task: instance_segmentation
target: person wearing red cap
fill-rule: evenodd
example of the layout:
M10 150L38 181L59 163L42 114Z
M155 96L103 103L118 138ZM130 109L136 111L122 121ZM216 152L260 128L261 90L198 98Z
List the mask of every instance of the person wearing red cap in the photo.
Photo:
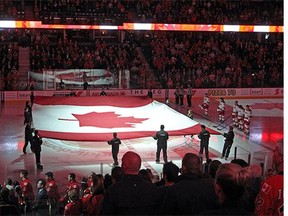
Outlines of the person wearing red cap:
M221 156L222 160L225 156L225 160L227 160L229 156L230 152L230 150L232 146L234 139L234 137L233 126L229 126L229 130L228 133L225 133L222 135L226 138L224 144L222 152L222 158Z
M122 158L122 162L121 166L124 174L123 178L117 183L110 186L106 192L104 196L103 206L101 214L105 215L151 215L155 213L157 200L157 190L156 186L152 183L143 179L138 173L141 167L141 160L140 156L136 152L129 151L124 154Z

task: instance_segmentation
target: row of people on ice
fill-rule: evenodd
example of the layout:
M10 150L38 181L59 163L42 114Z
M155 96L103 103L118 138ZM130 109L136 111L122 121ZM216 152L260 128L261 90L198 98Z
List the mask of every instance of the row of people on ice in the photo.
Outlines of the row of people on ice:
M234 127L237 128L242 131L246 134L249 135L250 131L250 124L252 115L252 111L249 105L246 105L245 108L241 105L240 105L238 101L235 101L232 112L232 119ZM225 108L226 104L224 100L224 98L220 98L220 101L217 108L218 116L218 120L220 123L224 123L225 119ZM199 107L204 110L204 115L208 117L208 111L210 103L210 99L208 93L205 93L205 95L203 99L203 102Z
M236 101L234 102L232 113L232 118L234 126L243 131L245 134L249 135L250 131L250 124L252 115L252 111L249 105L246 105L245 108Z

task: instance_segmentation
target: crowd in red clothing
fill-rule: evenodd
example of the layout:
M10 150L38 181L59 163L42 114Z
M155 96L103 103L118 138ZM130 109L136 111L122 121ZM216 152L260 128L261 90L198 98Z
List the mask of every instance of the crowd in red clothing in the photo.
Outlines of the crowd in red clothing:
M13 209L14 215L20 215L20 211L25 214L33 212L37 215L89 215L168 215L219 215L219 213L227 215L265 215L283 215L283 151L280 146L275 149L273 160L273 172L264 175L261 166L254 164L250 165L242 159L234 159L229 163L222 164L219 160L210 160L201 166L200 157L192 153L186 153L182 160L181 171L177 165L170 161L163 164L163 178L160 180L153 175L149 169L141 169L141 158L136 152L128 151L123 155L121 167L117 166L112 168L111 174L102 175L91 172L88 177L83 177L80 184L75 173L69 173L64 194L60 194L57 184L57 179L52 172L48 172L37 180L37 189L35 193L27 170L20 170L20 181L14 181L10 178L1 186L0 199L1 214L8 210L11 215Z
M120 1L111 1L89 0L72 0L68 1L64 0L61 1L55 0L51 1L44 1L42 2L36 1L34 5L34 14L36 19L41 19L45 23L55 23L78 24L120 24L125 20L131 19L132 15L128 9L124 7L126 2Z
M261 34L263 38L259 39L254 37L258 35L238 33L229 33L217 34L213 33L159 32L151 32L150 37L151 61L156 73L163 81L163 86L167 85L170 88L174 88L178 85L189 84L194 88L203 88L216 87L221 88L240 87L270 87L283 86L283 35L275 34L266 39L264 38L265 34Z
M0 1L0 18L3 19L24 19L25 17L24 9L24 5L21 4L21 1L15 0L2 0L4 1Z
M133 88L144 88L155 87L159 81L163 87L174 88L178 85L190 85L194 88L198 88L263 87L283 87L283 34L271 34L265 39L266 34L242 33L229 33L217 34L213 33L161 32L126 32L122 42L118 41L112 43L100 37L93 38L88 31L83 31L81 37L86 39L85 43L76 37L74 32L67 30L65 36L62 30L42 31L30 31L31 38L30 55L30 70L41 73L46 69L106 69L113 72L117 76L120 69L127 69L131 71L131 83ZM19 47L16 42L6 40L11 33L13 39L19 37L24 33L11 31L8 34L5 30L2 34L3 42L0 46L1 51L0 58L2 65L2 88L7 90L18 89Z
M36 71L46 69L75 69L79 68L84 69L91 69L95 68L100 69L106 69L108 68L113 69L130 68L129 64L134 60L135 48L129 42L125 42L122 44L118 44L112 45L98 38L92 39L86 38L86 43L79 43L76 39L63 37L61 30L51 32L53 35L57 36L57 42L51 42L47 32L39 35L32 43L30 54L31 70Z
M19 68L19 52L18 45L15 43L10 42L6 44L0 44L0 56L1 66L0 70L1 78L1 83L2 89L11 90L16 89L18 88L19 76L18 70Z
M118 73L119 69L127 69L133 72L130 77L132 88L166 87L174 88L178 85L190 85L195 88L217 87L221 88L238 87L283 87L283 34L247 33L172 32L104 31L43 30L9 30L1 31L0 49L1 73L1 89L10 90L20 90L17 72L19 68L19 46L30 46L30 66L32 71L40 72L44 69L52 69L103 68ZM65 19L72 15L71 23L80 23L75 19L82 16L81 23L89 23L93 22L105 24L102 19L110 23L117 22L121 20L132 22L146 22L220 24L246 24L283 25L283 1L224 1L220 0L214 1L176 1L172 0L166 1L152 0L144 1L140 0L136 1L125 0L115 1L84 0L38 1L30 2L11 0L7 0L0 3L0 10L8 16L33 5L36 19L46 19L52 23L56 15L60 17L57 22L69 22Z
M15 18L25 20L26 16L25 9L33 6L34 12L34 19L39 19L45 22L54 23L93 24L120 24L124 22L131 22L176 23L192 23L227 24L248 24L283 25L283 0L273 1L226 1L218 0L214 1L204 0L181 1L169 0L165 1L157 0L137 0L133 1L127 0L120 0L116 1L112 0L105 1L97 0L74 0L28 1L6 0L0 2L0 17L7 19Z
M224 1L220 0L212 1L207 0L203 1L198 0L188 1L175 1L171 0L167 1L154 0L144 1L138 0L140 1L134 1L132 7L136 13L133 14L138 15L138 20L135 15L134 19L138 21L146 22L179 23L221 24L268 24L266 25L272 24L283 25L283 1L270 2L266 1Z
M113 23L132 22L130 21L141 22L166 23L184 23L235 24L266 24L283 25L283 1L278 1L274 2L268 1L224 1L220 0L214 1L205 0L200 1L196 0L190 1L179 1L169 0L165 1L157 0L137 0L133 1L127 0L114 1L76 0L65 1L67 0L55 1L36 2L35 7L35 17L49 22L76 23L104 23L108 22Z

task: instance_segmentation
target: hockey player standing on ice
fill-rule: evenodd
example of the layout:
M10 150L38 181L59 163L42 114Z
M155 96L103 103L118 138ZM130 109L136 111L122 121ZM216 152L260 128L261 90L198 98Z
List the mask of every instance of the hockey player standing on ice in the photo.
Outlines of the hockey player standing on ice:
M237 126L237 121L238 107L239 106L238 101L235 101L233 107L232 114L232 118L234 126L238 127Z
M247 135L251 134L250 133L250 125L252 113L252 109L251 111L249 104L248 106L247 104L244 112L244 133Z
M220 98L220 100L217 110L219 117L218 116L218 121L221 123L223 123L225 118L225 104L226 104L223 98Z
M205 93L205 96L204 96L202 105L199 105L200 108L204 110L205 117L206 116L208 116L208 112L210 101L210 99L208 93Z
M239 105L238 113L237 114L238 128L239 130L243 130L244 126L244 111L245 111L242 105Z

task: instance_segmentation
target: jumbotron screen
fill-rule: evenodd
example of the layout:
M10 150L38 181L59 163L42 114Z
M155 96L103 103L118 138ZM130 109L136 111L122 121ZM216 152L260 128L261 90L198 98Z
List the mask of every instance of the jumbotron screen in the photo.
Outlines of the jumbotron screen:
M220 32L260 32L269 33L276 32L283 33L283 26L276 26L254 25L229 25L199 24L175 24L153 23L124 23L120 26L114 25L75 25L53 24L44 24L40 21L26 21L4 20L0 20L0 28L4 28L35 29L69 29L104 30L139 30L162 31L197 31Z

